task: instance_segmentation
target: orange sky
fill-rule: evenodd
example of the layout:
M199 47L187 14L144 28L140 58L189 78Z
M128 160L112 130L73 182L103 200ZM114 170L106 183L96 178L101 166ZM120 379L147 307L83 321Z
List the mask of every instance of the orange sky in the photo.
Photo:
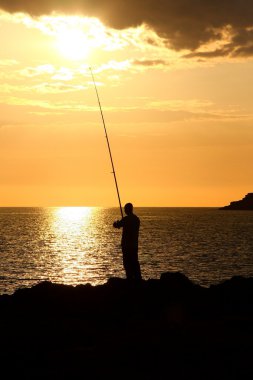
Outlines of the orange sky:
M104 12L100 20L89 10L85 15L85 8L78 16L70 13L49 13L55 9L41 11L15 8L13 0L13 8L0 12L0 53L0 157L1 163L0 206L118 206L107 147L95 92L88 66L93 67L110 141L123 204L131 200L136 206L222 206L253 191L253 184L251 164L253 160L253 91L251 25L240 25L234 14L230 26L221 20L212 35L200 38L203 27L189 17L199 34L185 34L183 29L176 35L172 27L179 28L176 22L162 30L162 18L142 20L133 21L129 10L129 23L120 18ZM10 13L17 10L27 13ZM0 0L0 8L6 3Z

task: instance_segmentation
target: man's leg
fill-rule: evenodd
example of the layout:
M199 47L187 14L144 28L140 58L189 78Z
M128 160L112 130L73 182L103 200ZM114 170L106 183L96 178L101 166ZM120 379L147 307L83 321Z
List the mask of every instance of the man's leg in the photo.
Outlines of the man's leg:
M140 280L142 279L141 275L141 271L139 262L140 261L136 260L134 266L134 277L136 280Z
M142 279L141 274L140 266L139 262L135 258L123 257L123 261L124 267L126 274L127 279L134 280L140 280Z
M132 253L131 258L132 256L132 270L133 278L138 281L142 279L141 275L141 271L140 266L138 259L138 249L135 249Z
M127 254L124 254L123 252L123 265L126 273L126 277L127 279L131 279L132 277L132 266Z

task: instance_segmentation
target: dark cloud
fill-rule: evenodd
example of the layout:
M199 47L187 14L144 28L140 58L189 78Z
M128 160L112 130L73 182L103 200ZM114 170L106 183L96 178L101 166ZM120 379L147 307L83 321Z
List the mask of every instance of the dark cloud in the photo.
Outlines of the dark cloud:
M232 49L232 56L244 56L244 57L253 55L253 30L249 29L248 30L242 29L236 32L234 36L230 45L231 45Z
M253 26L253 0L247 0L129 0L45 0L41 1L29 0L0 0L0 8L10 12L25 12L35 16L52 13L54 11L68 14L79 13L83 15L98 17L106 24L111 27L118 29L122 29L139 25L145 23L155 30L158 34L166 39L172 48L177 50L184 49L197 50L202 44L212 41L219 40L223 37L220 32L222 28L229 26L233 36L232 43L223 50L215 52L219 55L252 55L252 49L251 43L252 37L252 32L249 28Z
M212 58L223 57L230 54L231 53L231 49L230 49L226 47L218 49L211 51L202 51L194 52L184 55L184 58Z
M231 36L231 40L229 43L225 43L221 48L211 51L194 51L185 55L184 58L210 58L226 56L237 57L248 57L253 55L253 31L251 28L241 29L234 29Z
M134 60L133 63L134 65L139 66L151 67L158 66L167 66L170 64L167 61L158 59L158 60L141 59L139 60Z

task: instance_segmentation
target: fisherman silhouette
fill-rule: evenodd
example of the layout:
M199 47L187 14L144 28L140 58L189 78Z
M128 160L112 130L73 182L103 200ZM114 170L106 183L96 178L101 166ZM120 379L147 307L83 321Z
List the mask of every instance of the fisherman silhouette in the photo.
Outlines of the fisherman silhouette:
M140 223L140 219L133 213L133 206L131 203L127 203L124 207L124 209L126 216L119 220L114 222L113 225L116 228L123 228L121 244L123 257L123 264L126 274L127 280L141 280L141 274L140 265L138 259L138 239Z

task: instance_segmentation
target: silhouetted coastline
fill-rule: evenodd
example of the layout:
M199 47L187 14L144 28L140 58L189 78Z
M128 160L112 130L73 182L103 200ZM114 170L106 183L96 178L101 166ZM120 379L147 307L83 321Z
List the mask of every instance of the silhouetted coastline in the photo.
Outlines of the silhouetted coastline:
M92 379L111 378L126 379L130 378L149 379L157 379L172 378L181 379L193 377L205 379L246 378L253 374L251 363L253 351L253 278L235 277L222 283L205 288L195 284L181 273L164 273L159 280L149 279L135 284L119 278L110 278L106 284L97 286L86 285L70 286L43 282L31 288L20 289L12 295L0 295L1 346L2 369L8 370L9 378L14 374L17 378L36 379L66 379L85 378Z
M252 210L253 212L253 193L248 193L243 199L236 201L232 201L230 204L230 205L219 208L221 210Z

